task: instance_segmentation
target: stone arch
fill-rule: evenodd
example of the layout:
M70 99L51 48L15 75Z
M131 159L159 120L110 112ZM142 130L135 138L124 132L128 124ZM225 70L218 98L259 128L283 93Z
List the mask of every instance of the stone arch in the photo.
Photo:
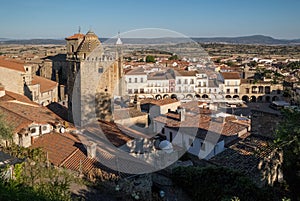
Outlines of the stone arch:
M202 97L198 94L196 94L195 97L196 98L198 99Z
M272 101L278 101L279 100L278 96L273 96L272 99Z
M163 99L169 98L169 95L168 94L164 94L163 97Z
M193 99L193 95L191 94L187 94L186 97L188 99Z
M251 102L256 102L257 100L256 96L251 96Z
M153 100L154 96L149 94L145 96L147 97L145 98L152 98Z
M234 95L233 98L235 99L239 99L239 95Z
M184 99L185 97L185 95L183 94L181 94L177 97L180 99Z
M248 102L249 102L249 97L245 95L242 97L242 99L243 101Z
M171 97L171 99L176 99L177 101L177 95L176 94L172 94Z
M257 102L263 102L263 96L258 96L257 98Z
M202 98L206 99L210 97L206 94L205 94L201 96L203 97Z
M159 94L155 96L155 99L159 100L162 99L162 96Z
M266 96L265 99L266 102L271 102L271 97L270 96Z
M230 99L232 98L231 95L226 95L225 98Z

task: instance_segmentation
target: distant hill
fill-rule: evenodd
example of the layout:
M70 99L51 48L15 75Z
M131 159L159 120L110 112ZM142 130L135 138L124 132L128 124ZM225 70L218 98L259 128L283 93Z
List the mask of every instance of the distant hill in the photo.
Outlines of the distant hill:
M277 45L281 44L283 45L296 44L300 44L300 39L291 40L279 39L275 39L269 36L259 35L254 35L252 36L232 37L225 37L205 38L193 38L193 40L194 40L201 43L221 43L240 44L260 44L273 45Z
M61 39L13 39L1 40L0 38L0 44L18 44L25 45L30 44L34 45L49 44L59 45L63 45L65 44L65 40Z
M269 36L259 35L251 35L253 36L231 37L222 37L204 38L196 37L190 38L193 40L200 43L218 43L239 44L252 44L275 45L291 45L300 44L300 39L287 40L285 39L276 39ZM190 39L182 38L123 38L122 40L124 44L154 44L182 42L188 42ZM35 45L44 44L49 44L64 45L66 40L62 39L37 39L19 40L15 40L4 38L0 38L0 44L37 44ZM108 38L100 38L100 41L104 42ZM109 43L115 42L115 39L109 39Z

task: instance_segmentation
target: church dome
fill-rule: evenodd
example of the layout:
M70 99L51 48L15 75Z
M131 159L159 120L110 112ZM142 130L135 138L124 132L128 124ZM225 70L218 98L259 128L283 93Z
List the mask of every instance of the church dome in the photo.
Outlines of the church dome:
M83 52L87 53L92 52L95 48L101 44L99 39L97 35L93 32L92 31L88 31L86 35L85 35L83 40L78 49L78 52Z

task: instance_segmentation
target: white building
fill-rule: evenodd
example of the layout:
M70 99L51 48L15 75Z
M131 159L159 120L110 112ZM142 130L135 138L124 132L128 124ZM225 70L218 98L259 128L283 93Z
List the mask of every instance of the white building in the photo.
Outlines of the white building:
M237 72L223 72L219 75L221 75L221 79L223 83L223 85L221 85L221 92L224 94L225 98L239 98L240 89L241 79L240 74Z
M147 73L145 72L143 67L138 67L128 72L125 76L125 80L127 92L130 95L137 94L141 94L145 93L145 89L146 89L148 85L147 80Z

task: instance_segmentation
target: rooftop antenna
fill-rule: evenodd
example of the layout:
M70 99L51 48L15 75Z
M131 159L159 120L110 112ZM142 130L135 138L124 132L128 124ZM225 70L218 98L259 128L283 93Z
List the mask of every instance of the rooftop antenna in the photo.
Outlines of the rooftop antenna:
M81 27L79 26L78 34L79 33L81 33Z

